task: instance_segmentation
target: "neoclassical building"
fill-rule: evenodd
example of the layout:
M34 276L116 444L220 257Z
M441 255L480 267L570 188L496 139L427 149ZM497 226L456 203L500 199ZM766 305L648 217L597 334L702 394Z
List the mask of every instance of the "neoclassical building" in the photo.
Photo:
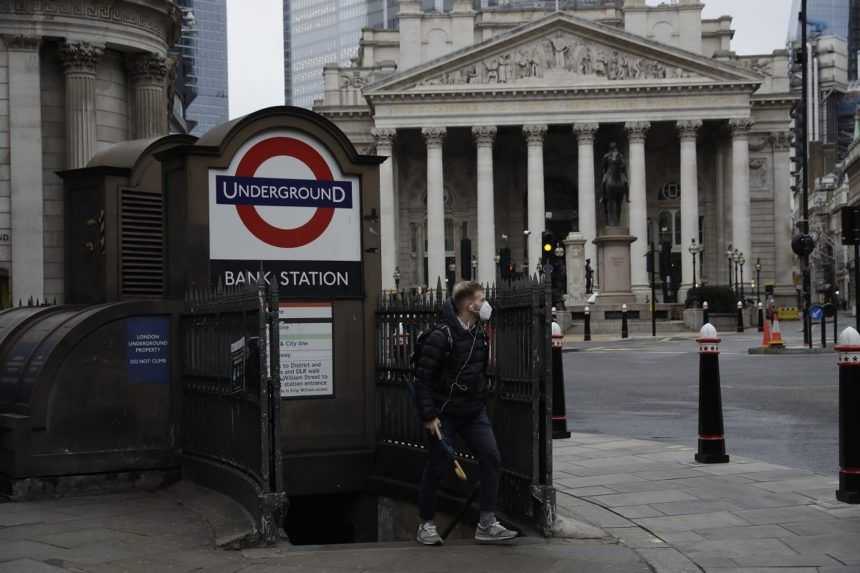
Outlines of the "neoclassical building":
M172 64L167 55L179 32L179 16L173 0L12 0L0 1L0 305L31 299L64 300L64 251L64 209L63 186L56 172L85 166L95 153L121 141L166 135L168 127L168 87Z
M582 303L583 261L591 258L597 283L610 283L610 273L628 274L634 296L642 303L648 295L647 252L652 241L659 251L657 276L682 294L693 282L693 257L687 252L694 239L702 248L695 281L725 285L729 280L728 248L744 253L747 290L755 278L754 263L760 261L762 286L773 285L777 295L794 296L789 159L789 110L792 104L785 51L759 56L738 56L731 51L731 18L703 19L701 2L684 0L651 8L642 0L593 2L588 9L554 12L523 9L473 9L472 1L456 0L450 12L424 13L416 0L400 2L400 30L365 30L358 56L351 67L325 67L325 96L313 108L336 122L359 148L389 157L381 169L382 280L385 287L435 284L439 278L460 278L475 269L481 281L494 281L498 272L534 270L541 258L541 231L551 230L565 252L568 302ZM612 254L598 262L600 237L609 232L600 193L605 165L603 157L614 146L623 154L629 193L622 210L622 225L633 239L628 262Z

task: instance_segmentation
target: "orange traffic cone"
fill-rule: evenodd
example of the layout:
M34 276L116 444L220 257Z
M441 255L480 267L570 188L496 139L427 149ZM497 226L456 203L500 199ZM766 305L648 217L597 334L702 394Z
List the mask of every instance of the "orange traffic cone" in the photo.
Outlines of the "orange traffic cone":
M773 323L773 328L771 333L771 337L769 342L769 346L775 348L784 348L785 346L783 339L782 339L780 326L778 318L775 317Z
M763 322L763 336L761 346L766 347L770 346L771 340L770 320L764 319Z

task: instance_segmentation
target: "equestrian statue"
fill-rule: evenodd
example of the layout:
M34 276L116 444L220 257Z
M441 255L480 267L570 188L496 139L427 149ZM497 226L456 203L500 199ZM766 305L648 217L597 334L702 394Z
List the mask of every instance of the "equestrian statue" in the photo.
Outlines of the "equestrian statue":
M629 188L624 155L618 150L615 141L609 143L609 151L603 155L601 162L602 175L600 201L603 206L607 227L618 227L621 222L621 214L623 203L629 202Z

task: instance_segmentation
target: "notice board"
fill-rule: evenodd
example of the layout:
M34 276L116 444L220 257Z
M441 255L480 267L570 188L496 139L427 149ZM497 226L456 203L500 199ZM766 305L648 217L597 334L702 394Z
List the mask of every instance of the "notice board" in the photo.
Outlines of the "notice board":
M279 307L279 349L280 371L280 398L307 398L334 397L334 369L333 316L331 303L282 302Z

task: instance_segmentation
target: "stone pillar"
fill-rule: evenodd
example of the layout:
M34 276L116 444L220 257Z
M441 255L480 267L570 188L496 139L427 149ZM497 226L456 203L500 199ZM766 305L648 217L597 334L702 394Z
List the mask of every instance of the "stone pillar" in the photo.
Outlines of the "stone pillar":
M443 172L443 141L446 134L446 127L430 127L421 129L425 139L427 148L427 232L428 267L427 278L429 288L435 288L441 279L443 287L446 276L445 251L444 187Z
M638 302L644 302L650 295L650 285L647 268L647 254L649 246L647 236L647 190L645 151L645 143L647 131L650 127L650 122L636 121L625 123L629 145L629 226L630 234L638 239L631 244L631 283L633 292Z
M773 171L774 175L774 242L775 246L774 277L775 292L787 296L793 296L795 292L793 283L794 256L791 246L792 232L791 213L790 138L789 132L781 132L774 135L773 141L774 151Z
M12 231L11 244L11 295L13 301L26 303L30 297L41 300L44 296L44 202L42 144L42 119L39 46L41 38L32 36L4 36L8 53L9 129L11 227Z
M96 99L95 95L96 79L96 66L103 53L103 48L86 42L67 42L61 47L59 52L65 73L65 96L67 167L71 169L85 167L96 151Z
M680 138L681 223L681 242L682 278L678 298L682 303L685 299L686 293L693 285L693 270L692 256L687 252L693 240L699 243L698 224L699 217L698 198L697 136L699 130L702 124L701 120L686 120L676 122Z
M138 139L159 137L167 134L168 128L168 109L166 97L166 80L168 69L166 57L153 53L141 53L132 55L128 60L130 76L134 91L134 110L133 115L134 137Z
M397 244L396 229L395 184L393 164L393 142L396 135L396 129L379 129L373 128L372 133L376 141L376 154L387 158L380 166L379 176L380 208L380 237L381 281L383 290L393 290L397 287L394 275L397 266Z
M543 143L547 128L545 124L523 125L523 131L526 137L527 145L527 222L530 233L527 240L528 250L528 275L535 274L542 257L541 246L542 234L545 229L546 212L545 207L544 184Z
M566 298L565 302L567 306L584 304L587 298L586 293L585 252L586 239L582 233L575 232L571 232L564 240L566 271L567 280L566 289Z
M471 129L476 141L477 151L477 251L478 271L477 280L486 283L495 283L496 266L495 259L496 252L495 237L493 144L498 129L494 126L476 126Z
M592 268L597 269L596 246L594 242L597 232L596 189L595 185L594 160L594 135L600 125L596 123L577 123L573 128L577 138L578 146L578 207L579 231L586 241L584 255L586 259L590 259Z
M734 248L742 253L748 262L752 260L749 178L749 132L752 126L752 119L738 119L729 121L732 132L732 241ZM744 279L748 281L749 273L749 265L744 270Z

